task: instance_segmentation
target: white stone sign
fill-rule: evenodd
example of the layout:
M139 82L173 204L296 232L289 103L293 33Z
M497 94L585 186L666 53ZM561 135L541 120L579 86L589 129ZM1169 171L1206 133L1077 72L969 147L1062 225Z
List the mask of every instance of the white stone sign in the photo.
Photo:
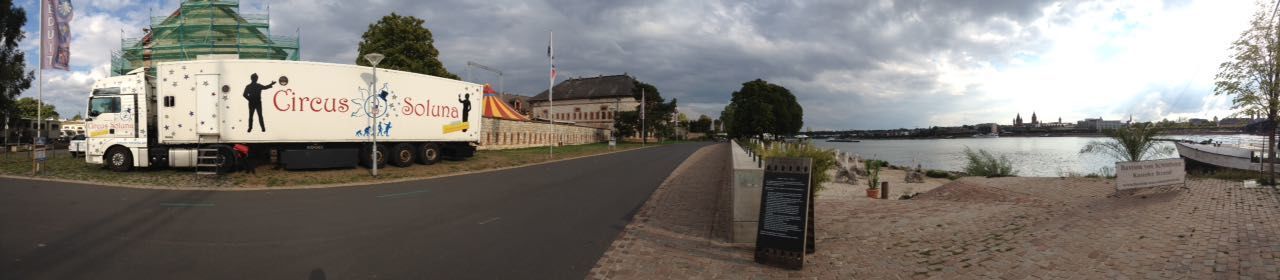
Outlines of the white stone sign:
M1173 159L1153 160L1134 162L1116 162L1116 186L1117 190L1121 190L1177 184L1185 184L1186 177L1183 160L1179 158Z

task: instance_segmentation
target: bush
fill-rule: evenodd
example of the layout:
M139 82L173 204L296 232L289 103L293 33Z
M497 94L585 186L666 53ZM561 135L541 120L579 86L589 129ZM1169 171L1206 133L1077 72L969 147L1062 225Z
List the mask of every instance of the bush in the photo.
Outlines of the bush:
M882 166L874 160L869 160L864 162L866 169L868 173L867 178L868 189L876 189L879 185L879 172Z
M889 167L890 165L887 161L881 160L869 159L865 161L865 163L868 168L872 166L884 167L885 168Z
M815 198L822 189L824 183L831 181L831 177L826 171L834 167L836 162L835 154L830 150L819 148L807 142L805 143L776 143L772 145L773 149L765 150L759 154L766 158L781 157L812 158L811 186L813 190ZM764 147L757 145L756 147L763 150Z
M964 172L974 176L997 177L1002 177L1015 176L1016 172L1013 168L1011 163L1006 156L1002 155L998 158L986 151L981 149L975 152L966 147L965 152L968 164L964 167Z
M932 178L946 178L952 175L948 172L939 170L927 170L925 173L926 176Z

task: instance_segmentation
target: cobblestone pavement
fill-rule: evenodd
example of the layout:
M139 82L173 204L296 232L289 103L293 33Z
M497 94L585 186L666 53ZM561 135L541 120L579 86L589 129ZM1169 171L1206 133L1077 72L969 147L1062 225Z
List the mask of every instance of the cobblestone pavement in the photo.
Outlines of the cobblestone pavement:
M682 231L672 225L698 220L705 212L683 211L698 203L678 198L652 198L634 221L589 274L590 279L776 279L780 278L829 279L1280 279L1280 193L1268 188L1244 188L1241 183L1216 180L1190 180L1186 187L1165 187L1134 192L1115 192L1111 180L1083 178L965 178L908 200L880 200L834 195L820 197L817 203L817 253L808 256L802 272L768 267L752 262L751 245L733 245L708 233ZM662 186L658 192L673 193L682 188L710 189L673 175L672 182L690 182ZM705 148L684 164L707 173L714 169L708 159L693 161Z

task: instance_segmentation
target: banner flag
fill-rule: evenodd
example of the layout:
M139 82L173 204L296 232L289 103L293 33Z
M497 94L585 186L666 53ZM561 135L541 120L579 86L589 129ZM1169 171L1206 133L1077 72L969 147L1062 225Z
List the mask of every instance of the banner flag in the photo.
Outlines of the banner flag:
M70 25L73 15L71 0L42 0L41 11L41 69L52 69L69 70L71 32Z

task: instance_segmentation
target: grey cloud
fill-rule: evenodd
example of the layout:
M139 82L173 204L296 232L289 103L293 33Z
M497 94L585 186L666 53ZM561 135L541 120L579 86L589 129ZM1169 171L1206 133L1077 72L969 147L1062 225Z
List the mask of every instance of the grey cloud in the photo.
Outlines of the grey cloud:
M935 63L942 58L965 67L983 63L1004 64L1018 55L1033 55L1047 46L1047 40L1027 23L1039 18L1048 1L924 1L463 1L387 1L287 0L278 1L242 0L243 12L264 12L270 3L273 33L285 35L301 27L303 60L353 64L357 42L369 24L392 12L424 18L446 67L455 74L464 75L466 61L475 61L504 70L507 91L533 95L547 87L547 31L556 31L556 65L570 77L628 73L659 87L666 98L677 98L691 113L715 116L741 84L759 77L792 89L806 109L806 126L817 128L879 128L926 126L933 113L962 108L982 108L1001 103L978 96L974 87L955 92L941 84ZM157 7L155 14L169 13L177 1L130 4L118 10L130 17L146 17L146 7ZM993 33L1007 39L999 42L969 37L973 32ZM477 82L497 83L492 77L476 72ZM123 19L137 24L144 20Z

